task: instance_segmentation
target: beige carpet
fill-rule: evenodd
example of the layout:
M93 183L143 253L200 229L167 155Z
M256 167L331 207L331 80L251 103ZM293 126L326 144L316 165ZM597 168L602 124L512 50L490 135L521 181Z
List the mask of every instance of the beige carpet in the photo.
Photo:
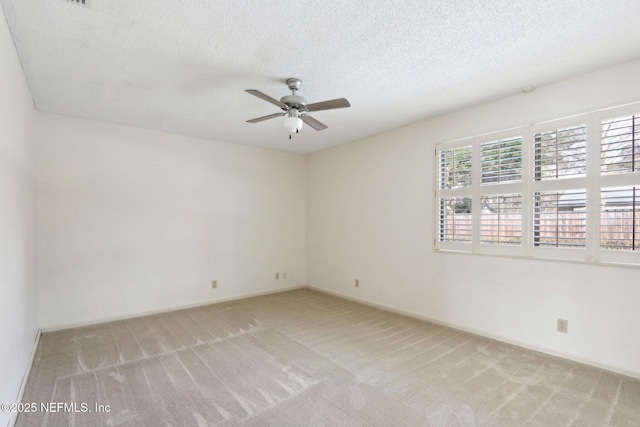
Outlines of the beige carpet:
M304 289L227 303L87 327L43 334L25 393L24 402L76 402L76 407L57 407L61 412L38 411L19 415L17 426L96 426L101 425L154 426L466 426L640 426L640 381L580 364L574 363ZM110 407L109 412L95 410L97 404Z

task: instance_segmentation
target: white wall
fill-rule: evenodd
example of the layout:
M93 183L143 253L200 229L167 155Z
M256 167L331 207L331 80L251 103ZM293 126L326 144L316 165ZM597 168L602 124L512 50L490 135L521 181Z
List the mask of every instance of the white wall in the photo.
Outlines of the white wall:
M302 285L306 284L305 157L298 155L196 139L163 133L47 114L39 114L36 121L39 282L41 324L46 327L83 323ZM288 272L287 280L274 280L274 272ZM212 279L218 280L218 290L211 290Z
M35 282L34 197L33 174L33 155L30 129L35 112L29 91L3 13L0 8L0 242L0 402L15 402L22 378L26 370L37 333ZM0 426L8 423L10 413L0 412Z
M638 61L567 80L538 90L439 117L311 155L307 159L307 199L308 283L319 288L404 311L483 334L640 376L640 309L640 268L621 268L537 260L500 258L433 252L433 178L433 146L437 143L640 100L640 65ZM569 319L569 334L555 332L557 317ZM354 287L354 278L360 279L360 289Z

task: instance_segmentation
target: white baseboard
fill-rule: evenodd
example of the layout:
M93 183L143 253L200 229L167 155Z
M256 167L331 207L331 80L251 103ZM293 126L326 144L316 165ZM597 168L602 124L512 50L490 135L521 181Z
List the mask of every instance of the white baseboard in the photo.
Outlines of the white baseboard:
M538 352L606 370L630 377L640 379L640 373L629 370L590 359L577 355L569 353L565 353L534 344L503 336L479 329L471 328L445 322L424 316L408 311L397 309L362 298L355 297L338 292L328 290L307 284L307 288L323 293L363 304L383 310L403 315L472 334L514 345Z
M29 362L25 371L17 397L16 402L22 402L27 383L29 378L39 343L42 332L42 330L38 329L31 354ZM18 412L13 413L8 422L8 427L14 427L18 416Z
M463 326L442 321L405 310L398 309L369 300L355 297L342 293L321 288L311 285L302 285L263 292L259 292L205 301L189 304L164 307L152 310L105 318L95 319L90 321L44 327L39 330L38 341L40 333L49 332L65 329L90 326L112 321L121 320L185 309L261 296L306 288L341 298L368 305L383 310L430 322L436 324L514 345L549 355L596 367L640 380L640 373L611 365L570 353L566 353L531 343L492 333L488 331ZM35 355L35 346L34 348L31 364ZM26 376L21 391L26 383Z
M180 305L167 306L151 310L129 313L121 315L93 319L82 322L76 322L46 326L41 327L42 333L50 332L67 329L83 327L97 325L103 323L140 317L168 312L192 308L214 304L244 299L254 297L285 292L297 289L301 289L307 287L304 285L298 285L274 290L251 293L222 298L215 299Z

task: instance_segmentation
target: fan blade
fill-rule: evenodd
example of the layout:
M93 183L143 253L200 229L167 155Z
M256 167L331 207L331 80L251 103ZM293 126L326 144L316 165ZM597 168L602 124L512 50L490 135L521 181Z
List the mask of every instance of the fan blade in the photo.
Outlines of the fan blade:
M276 113L274 114L273 114L257 118L249 120L246 121L249 123L255 123L267 120L278 117L284 116L287 113Z
M304 123L305 123L317 131L319 131L323 130L327 128L327 126L310 116L306 115L301 115L300 117Z
M310 112L334 109L350 107L350 103L344 98L338 99L316 103L306 105L306 110Z
M257 90L255 90L249 89L251 90L246 90L246 92L273 104L283 109L288 109L287 105Z

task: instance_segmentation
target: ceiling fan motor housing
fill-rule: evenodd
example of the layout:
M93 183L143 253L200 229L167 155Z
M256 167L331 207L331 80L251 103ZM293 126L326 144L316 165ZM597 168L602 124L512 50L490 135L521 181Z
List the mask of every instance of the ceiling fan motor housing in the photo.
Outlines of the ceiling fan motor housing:
M281 98L280 101L285 104L293 108L302 109L307 103L307 101L304 97L296 95L288 95Z

